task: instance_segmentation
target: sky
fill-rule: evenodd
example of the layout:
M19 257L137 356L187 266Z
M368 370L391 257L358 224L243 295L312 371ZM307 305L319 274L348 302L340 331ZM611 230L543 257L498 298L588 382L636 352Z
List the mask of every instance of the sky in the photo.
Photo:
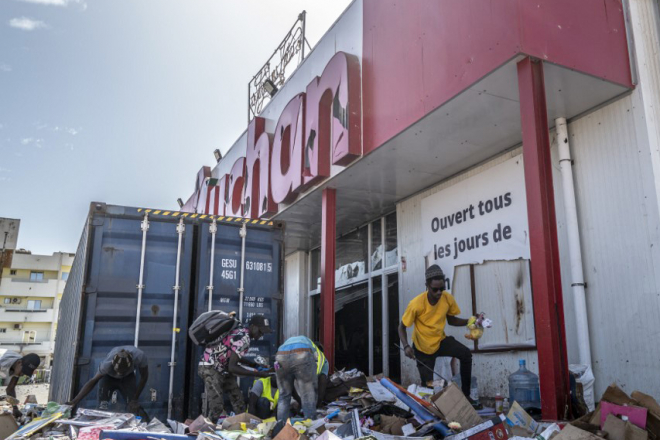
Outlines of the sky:
M197 172L204 165L214 166L213 152L217 147L224 153L247 127L247 83L273 52L302 10L307 10L307 39L313 47L351 2L347 0L0 0L0 217L22 219L17 246L41 255L59 251L75 252L91 202L178 210L177 198L187 199L192 193Z

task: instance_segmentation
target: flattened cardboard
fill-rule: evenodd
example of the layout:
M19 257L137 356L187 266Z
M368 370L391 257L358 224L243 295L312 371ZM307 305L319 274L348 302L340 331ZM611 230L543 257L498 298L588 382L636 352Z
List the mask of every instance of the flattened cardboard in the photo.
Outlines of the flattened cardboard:
M639 405L648 409L651 413L660 418L660 404L651 396L643 393L639 391L634 391L631 395L632 398L637 401Z
M262 423L262 419L248 413L243 413L238 415L226 418L222 424L222 430L242 430L241 425L244 422L248 428L254 428L261 423Z
M622 390L614 383L609 386L601 398L601 401L605 401L619 405L635 405L638 403L631 398Z
M603 424L603 430L608 433L608 440L625 440L625 430L626 422L611 414L607 416L604 426Z
M456 384L452 383L431 398L433 405L448 422L458 422L466 430L482 423L481 418Z
M648 440L648 432L636 426L629 422L624 421L613 415L609 414L604 425L603 430L608 433L608 440Z
M595 435L571 425L566 425L562 431L557 435L555 436L553 440L602 440L601 438Z
M646 429L646 425L648 410L645 408L630 405L624 406L611 403L607 401L603 401L601 404L601 418L600 425L602 430L607 417L609 414L620 415L624 415L628 417L630 422L643 429Z
M538 431L539 425L518 403L514 401L507 416L506 416L508 424L514 426L519 426L526 429L527 431L531 431L534 435Z
M18 430L18 425L14 417L10 414L0 414L0 438L5 439Z
M468 439L473 440L507 440L509 437L504 423L505 419L504 415L488 420L488 421L477 425L458 434L446 438L446 440L464 440Z
M297 430L287 423L280 431L277 435L273 440L297 440L300 436ZM331 433L327 430L322 436L326 436L326 433Z

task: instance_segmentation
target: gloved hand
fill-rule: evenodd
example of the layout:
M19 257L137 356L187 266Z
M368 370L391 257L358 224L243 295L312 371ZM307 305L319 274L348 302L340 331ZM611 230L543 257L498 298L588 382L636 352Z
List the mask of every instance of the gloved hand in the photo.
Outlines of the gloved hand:
M17 419L23 416L23 413L19 410L17 406L14 406L13 409L12 413L15 418Z
M414 360L415 358L414 351L411 346L409 346L409 345L405 347L404 352L407 357Z
M127 408L130 413L136 414L138 413L140 409L140 405L138 401L136 400L131 400L128 404L128 408Z

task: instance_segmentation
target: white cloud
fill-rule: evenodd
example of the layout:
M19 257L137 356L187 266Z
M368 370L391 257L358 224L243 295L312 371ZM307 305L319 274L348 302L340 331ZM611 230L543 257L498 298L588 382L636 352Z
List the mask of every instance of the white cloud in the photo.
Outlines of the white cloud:
M11 172L11 170L6 168L0 167L0 173L7 172L7 173Z
M83 128L74 128L63 126L65 127L56 126L54 129L55 132L65 132L73 136L75 136L81 132Z
M0 71L5 72L11 72L13 70L11 66L8 65L3 63L4 64L0 64Z
M21 17L19 18L14 18L9 21L9 26L18 29L26 31L32 31L38 29L47 28L48 26L42 21L36 20L26 17Z
M3 181L7 181L5 182L11 181L11 178L9 177L4 176L0 176L0 182Z
M21 145L27 146L28 145L34 144L37 148L42 148L43 146L44 139L42 138L34 138L28 137L30 138L22 138L20 141Z
M71 4L80 4L85 10L87 6L85 0L17 0L26 3L38 4L43 5L53 6L66 7Z

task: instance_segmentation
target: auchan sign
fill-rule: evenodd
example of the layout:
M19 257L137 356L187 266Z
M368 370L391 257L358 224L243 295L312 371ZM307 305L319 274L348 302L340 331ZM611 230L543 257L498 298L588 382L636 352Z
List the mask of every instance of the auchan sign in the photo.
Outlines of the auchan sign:
M248 126L246 156L237 159L228 174L212 180L210 167L203 167L198 174L195 192L184 206L183 211L238 217L258 218L271 216L278 212L278 203L292 203L300 193L319 183L330 175L332 165L346 166L362 155L362 140L360 63L357 57L339 51L331 58L320 77L314 78L307 86L305 91L293 97L287 104L278 119L274 133L268 133L265 128L267 120L256 116Z

